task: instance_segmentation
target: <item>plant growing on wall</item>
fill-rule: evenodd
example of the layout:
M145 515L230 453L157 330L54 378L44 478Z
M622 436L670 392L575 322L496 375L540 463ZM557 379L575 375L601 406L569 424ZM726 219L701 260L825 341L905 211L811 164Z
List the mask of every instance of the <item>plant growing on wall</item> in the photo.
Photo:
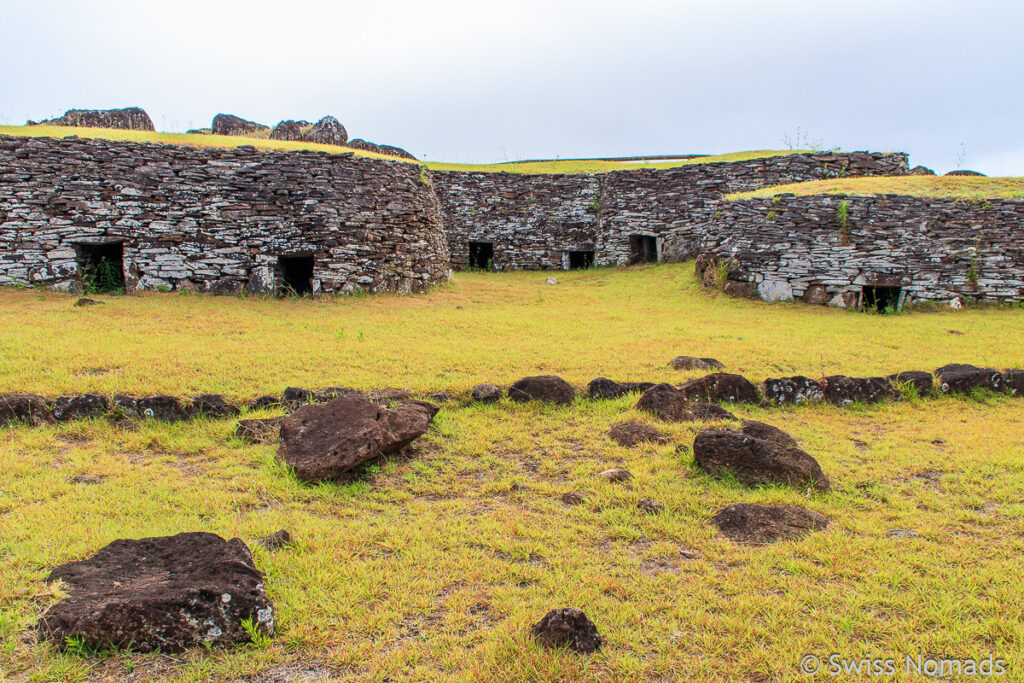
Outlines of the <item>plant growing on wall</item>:
M966 277L972 288L976 290L978 287L978 282L981 266L980 249L983 233L979 232L972 244L968 249L968 268L966 273Z
M847 200L843 200L839 202L837 209L837 223L843 244L849 243L850 230L849 207L851 203Z
M82 281L84 294L125 294L125 288L118 265L104 257L99 260L94 266L90 265L83 268Z

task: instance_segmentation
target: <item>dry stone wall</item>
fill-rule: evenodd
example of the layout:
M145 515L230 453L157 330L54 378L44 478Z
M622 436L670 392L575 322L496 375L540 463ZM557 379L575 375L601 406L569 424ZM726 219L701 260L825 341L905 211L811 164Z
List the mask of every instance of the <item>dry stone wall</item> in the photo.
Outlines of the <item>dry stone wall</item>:
M749 283L746 291L768 300L801 299L807 302L847 307L864 305L865 288L886 287L906 302L1024 301L1024 199L997 199L972 201L892 195L852 196L817 195L807 196L780 195L776 198L719 202L709 207L706 224L690 228L701 249L717 255L730 269L728 276L733 283Z
M289 263L306 260L312 272L304 277L313 293L420 291L447 278L449 258L437 198L419 165L318 152L259 152L250 146L227 150L72 138L56 139L0 136L0 285L47 286L70 291L81 287L84 255L97 245L112 245L121 251L126 289L187 289L222 294L242 292L271 293L283 287Z
M720 199L723 194L794 182L845 176L880 175L902 175L908 171L906 154L843 153L792 154L737 162L700 163L671 169L626 170L602 174L560 175L532 175L500 173L435 172L433 176L444 216L453 268L470 266L470 242L493 243L495 269L556 269L569 267L571 251L592 251L594 265L624 265L638 259L639 236L653 238L659 261L680 261L691 257L699 250L690 233L690 225L706 223L705 206Z

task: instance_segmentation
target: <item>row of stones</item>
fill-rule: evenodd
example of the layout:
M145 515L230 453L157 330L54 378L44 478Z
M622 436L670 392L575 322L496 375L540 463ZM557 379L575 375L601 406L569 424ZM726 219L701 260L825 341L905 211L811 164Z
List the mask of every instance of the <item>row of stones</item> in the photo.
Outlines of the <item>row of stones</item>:
M870 403L902 397L911 389L916 396L928 396L936 390L943 394L968 394L979 389L1024 397L1024 369L998 370L963 364L950 364L936 369L934 374L922 371L905 371L882 377L861 378L836 375L816 380L803 376L768 378L759 386L739 375L719 372L675 386L648 382L619 382L601 377L588 383L586 394L590 399L612 399L635 392L643 392L638 407L666 419L683 419L692 403L734 402L780 404L796 404L823 400L839 406L855 403ZM0 422L18 422L40 424L95 417L110 414L123 418L150 418L167 421L176 421L202 417L238 416L242 409L218 394L202 394L184 400L167 395L141 397L119 394L109 397L98 394L69 395L50 400L34 394L0 393ZM541 400L561 404L573 402L578 391L566 381L556 376L524 377L508 388L507 395L513 401ZM342 396L361 393L351 388L333 387L318 390L290 387L280 396L267 395L259 397L245 406L249 410L280 406L293 410L307 404L324 403ZM493 384L478 384L471 392L470 399L482 402L498 401L506 392ZM366 394L371 402L383 404L410 399L409 393L398 390L379 390ZM457 398L447 391L428 395L429 400L444 402Z
M1024 220L1024 199L995 199L975 201L890 195L845 197L835 195L797 196L782 194L774 198L714 202L689 229L701 250L729 264L729 293L773 300L800 299L806 302L851 308L864 285L901 287L908 301L951 300L1024 301L1024 246L1019 237Z
M785 155L735 162L700 163L671 169L618 171L602 174L520 174L433 171L434 185L442 207L453 268L465 268L470 265L468 242L491 242L494 246L494 269L556 269L568 267L567 251L594 251L594 265L626 265L632 257L630 236L643 235L656 237L661 261L685 260L696 253L688 227L707 205L726 194L783 184L843 176L907 174L906 155L856 152L847 154L822 153Z
M436 196L415 164L306 151L262 153L250 147L222 149L95 140L0 137L0 284L43 285L71 290L80 284L82 272L78 253L82 245L117 242L123 245L123 267L127 289L195 289L223 294L246 290L266 294L274 291L278 256L314 256L313 291L346 293L356 291L419 291L448 277L448 254Z

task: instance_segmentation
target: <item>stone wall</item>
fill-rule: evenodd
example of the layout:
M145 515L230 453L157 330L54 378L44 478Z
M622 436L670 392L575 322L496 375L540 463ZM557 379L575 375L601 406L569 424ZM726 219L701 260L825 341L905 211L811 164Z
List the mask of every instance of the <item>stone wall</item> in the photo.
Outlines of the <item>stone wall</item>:
M418 291L447 278L449 258L436 196L419 165L318 152L260 152L249 146L229 150L71 138L57 139L0 136L0 285L48 286L71 291L80 288L84 253L95 244L122 244L126 289L189 289L223 294L240 292L269 293L282 286L279 256L313 256L313 292Z
M532 175L497 173L433 172L445 222L453 268L469 266L469 242L491 242L494 246L493 266L497 269L556 269L569 267L569 251L593 251L595 265L625 265L638 258L630 239L643 235L655 239L659 261L677 261L692 257L698 251L688 226L706 223L705 204L719 200L723 194L794 182L845 176L906 174L908 168L906 155L858 152L846 154L822 153L784 155L736 162L701 163L674 168L618 171L602 174L560 175Z
M730 265L728 288L738 293L756 294L767 300L797 299L846 307L861 306L865 287L899 287L902 302L943 301L1024 301L1024 199L956 200L893 195L849 196L822 195L806 196L781 195L773 199L723 201L709 206L706 223L689 230L701 247ZM845 202L845 221L841 216L841 205Z

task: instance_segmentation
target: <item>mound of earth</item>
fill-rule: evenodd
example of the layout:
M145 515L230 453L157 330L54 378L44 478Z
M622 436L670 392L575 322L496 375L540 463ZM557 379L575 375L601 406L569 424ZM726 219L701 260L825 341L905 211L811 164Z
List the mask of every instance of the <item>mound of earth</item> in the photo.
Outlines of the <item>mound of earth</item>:
M542 646L549 648L567 648L578 653L587 654L597 651L601 647L602 641L595 624L587 617L583 611L575 608L563 608L550 611L532 628L533 635Z
M515 382L508 390L508 397L512 400L521 402L530 401L542 401L560 404L567 404L572 402L576 395L575 389L566 381L558 376L550 375L525 377Z
M610 438L622 446L631 447L643 443L666 443L669 439L668 435L652 427L636 421L628 421L611 426L609 433Z
M650 388L642 395L635 407L650 413L666 421L706 421L732 419L733 415L717 404L692 401L687 394L667 383L663 383Z
M172 536L115 541L88 559L61 565L52 571L47 581L63 581L70 595L46 611L37 626L39 634L64 650L70 637L88 649L124 648L142 652L176 652L196 645L237 643L251 640L242 623L246 619L264 636L274 634L274 613L264 585L264 575L256 568L247 546L238 538L227 541L212 533L194 532Z
M795 540L828 526L829 520L819 513L792 505L777 506L736 503L723 508L711 520L726 537L736 542L754 544L769 544L781 540Z

